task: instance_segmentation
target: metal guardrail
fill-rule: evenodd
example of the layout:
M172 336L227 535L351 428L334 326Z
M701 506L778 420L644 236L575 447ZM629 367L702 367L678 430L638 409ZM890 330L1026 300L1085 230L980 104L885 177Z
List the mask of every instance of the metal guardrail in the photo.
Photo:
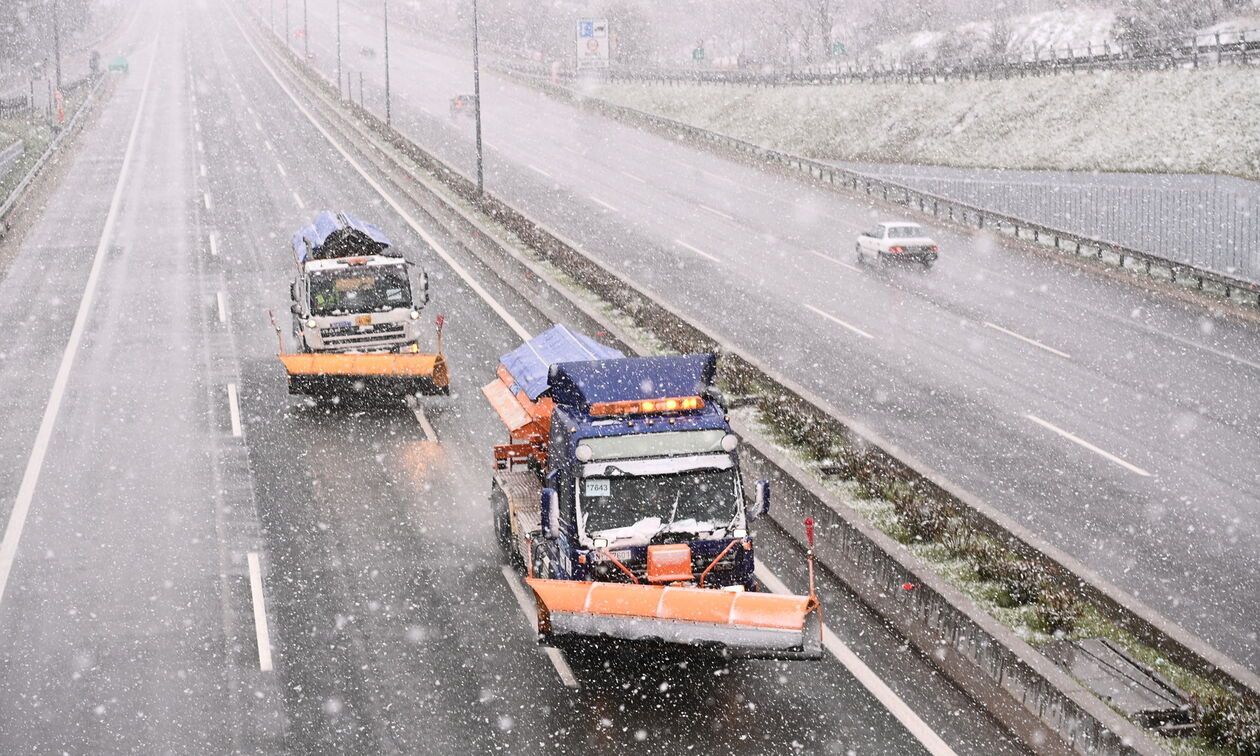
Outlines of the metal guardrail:
M0 98L0 118L11 118L23 116L36 110L35 98L32 94L5 98ZM63 82L61 89L62 95L67 95L95 81L101 75L88 73L77 79ZM44 109L49 111L52 102L47 102Z
M1145 732L1128 722L1013 633L1002 626L839 502L750 430L742 428L754 453L750 465L788 485L787 503L794 517L801 508L822 519L831 544L819 548L820 560L945 671L949 677L1041 753L1060 753L1067 747L1084 754L1163 753ZM271 53L288 59L291 80L304 82L312 97L325 99L325 117L351 124L341 127L383 140L442 183L446 191L477 207L570 277L621 310L635 313L635 323L676 349L722 352L725 370L748 371L770 386L770 391L864 446L895 474L916 480L963 505L976 523L1024 553L1056 568L1052 573L1065 587L1088 594L1110 617L1171 658L1239 693L1260 693L1260 678L1109 584L980 501L956 491L936 473L906 460L896 448L840 415L816 397L714 337L627 278L581 252L577 246L490 194L479 198L472 181L363 108L342 102L352 117L331 107L339 100L334 86L271 40ZM497 234L483 221L456 206L447 194L430 186L426 177L407 169L417 184L462 223L474 239L495 240ZM552 284L574 307L629 344L634 340L574 292ZM524 265L534 273L530 280L551 282L550 273L494 241L508 264ZM529 298L524 276L506 275L503 280ZM802 541L799 524L784 519L779 522L794 537ZM907 594L895 587L908 580L927 588Z
M97 74L92 88L82 104L78 107L66 126L59 131L35 163L27 172L0 206L0 236L7 230L7 218L30 184L60 147L65 139L76 130L84 113L88 111L105 78L103 74Z
M1106 265L1204 292L1248 307L1260 307L1260 282L1213 271L1114 243L1042 225L916 189L909 186L759 145L661 116L581 94L562 86L494 64L500 71L523 78L531 85L625 121L653 127L671 134L684 136L695 143L737 154L758 163L766 163L806 175L821 183L901 205L939 219L1028 241L1063 254L1094 260Z
M755 69L732 69L665 67L612 67L602 74L605 80L638 83L773 86L821 85L863 82L903 82L924 83L957 80L1001 79L1115 70L1157 70L1231 64L1248 65L1260 63L1260 29L1145 39L1130 43L1101 42L1077 46L1038 48L1023 54L997 53L986 56L958 56L927 61L881 57L814 65L762 66ZM534 75L551 75L542 64L513 62ZM566 68L559 73L564 81L591 74Z

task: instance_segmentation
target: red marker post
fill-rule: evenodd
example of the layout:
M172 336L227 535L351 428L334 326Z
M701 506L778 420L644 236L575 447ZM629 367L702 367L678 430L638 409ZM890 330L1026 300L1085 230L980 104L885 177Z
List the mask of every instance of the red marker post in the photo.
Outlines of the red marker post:
M445 320L444 315L437 315L435 320L436 324L436 339L437 353L442 355L442 333Z
M62 92L58 89L55 93L55 97L57 120L59 124L63 124L65 120L64 101Z

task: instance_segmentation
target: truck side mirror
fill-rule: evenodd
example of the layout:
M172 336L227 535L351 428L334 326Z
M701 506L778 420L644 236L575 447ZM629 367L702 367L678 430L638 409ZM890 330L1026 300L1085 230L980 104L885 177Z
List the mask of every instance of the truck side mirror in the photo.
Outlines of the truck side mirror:
M429 278L427 272L422 272L421 277L423 297L422 298L422 304L427 305L430 299L429 290Z
M301 308L299 304L293 303L290 308L291 313L295 315L301 316L302 314Z
M296 281L292 281L289 286L290 294L290 300L296 303L298 300L297 289L297 285Z
M770 506L770 484L768 480L764 479L760 479L755 482L755 496L752 510L748 514L747 520L751 521L755 520L768 513Z
M540 514L542 530L545 537L555 540L561 536L559 505L558 493L553 488L543 488L540 494Z

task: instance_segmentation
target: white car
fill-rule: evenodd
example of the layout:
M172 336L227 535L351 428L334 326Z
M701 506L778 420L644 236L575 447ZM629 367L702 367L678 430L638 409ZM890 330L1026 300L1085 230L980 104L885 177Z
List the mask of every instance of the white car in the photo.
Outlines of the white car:
M857 239L856 252L858 263L868 263L883 264L887 262L903 262L919 264L929 269L939 256L939 247L924 231L919 224L908 222L894 221L878 223L873 229L863 232Z

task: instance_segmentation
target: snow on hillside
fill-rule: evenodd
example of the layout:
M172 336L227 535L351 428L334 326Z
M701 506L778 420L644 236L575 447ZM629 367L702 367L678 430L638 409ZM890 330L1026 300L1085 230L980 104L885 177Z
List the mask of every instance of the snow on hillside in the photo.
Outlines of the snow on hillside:
M596 96L787 151L825 159L991 168L1220 173L1260 179L1260 111L1260 69L1224 66L1210 69L1149 72L1107 72L1084 76L1060 76L990 81L958 81L927 85L891 83L769 88L685 86L615 85L599 89Z

